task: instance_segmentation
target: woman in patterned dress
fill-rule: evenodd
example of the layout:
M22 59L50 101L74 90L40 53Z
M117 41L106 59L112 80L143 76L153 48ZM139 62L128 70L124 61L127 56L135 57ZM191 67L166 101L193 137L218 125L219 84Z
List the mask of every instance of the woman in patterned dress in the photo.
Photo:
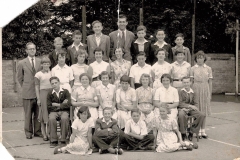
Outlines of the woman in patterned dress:
M72 125L73 132L70 138L70 141L68 145L62 148L56 147L54 151L54 154L60 153L64 153L68 152L72 154L81 155L88 155L92 153L92 129L94 125L94 123L90 113L88 107L84 106L79 109L77 114L78 118L75 119Z
M141 120L145 121L148 131L148 133L152 131L152 120L153 120L155 116L154 115L153 108L154 110L153 101L153 90L150 86L149 88L150 81L150 77L151 78L149 74L142 74L142 75L140 78L140 82L142 85L142 86L136 89L137 102L137 106L138 108L141 112Z
M154 143L154 147L156 147L157 145L156 151L159 152L172 152L182 149L192 150L192 148L197 148L197 145L186 141L183 142L182 139L181 134L178 129L178 126L177 121L171 118L167 116L170 112L170 111L167 104L163 103L159 108L160 116L156 117L153 124L153 133L155 137Z
M128 77L130 70L131 66L131 62L124 59L123 58L123 53L124 55L122 48L116 48L114 53L115 53L117 59L113 62L111 64L111 69L112 83L116 85L116 88L120 88L121 84L120 86L120 79L123 75L127 75Z
M164 61L166 54L166 50L162 48L155 50L155 56L156 56L158 60L152 67L152 77L154 82L153 85L153 89L155 90L162 86L160 79L161 77L164 73L171 74L171 70L172 68L171 64L167 63L169 62Z
M95 123L98 117L98 113L97 108L99 106L96 89L90 86L91 80L91 79L88 74L84 73L83 72L80 76L80 81L82 85L83 86L76 88L72 94L72 104L75 108L74 112L74 116L75 120L77 117L77 113L80 108L84 106L86 106L88 107L91 114L91 116ZM93 128L95 128L94 126Z
M212 81L213 77L212 75L212 71L211 67L210 67L205 64L206 60L206 56L204 52L202 51L198 51L196 54L195 58L195 62L198 63L192 67L190 71L190 76L193 83L193 84L192 88L196 95L199 111L200 111L206 114L206 116L212 115L211 114L211 109L210 102L212 94ZM205 123L203 123L199 132L199 136L205 138L207 138L208 137L206 133L205 132Z
M71 64L72 71L73 69L74 80L74 84L72 88L72 91L80 86L81 86L81 81L80 83L79 76L83 73L87 73L88 68L89 66L84 63L86 58L87 58L87 52L85 50L79 49L76 53L77 63L72 65Z

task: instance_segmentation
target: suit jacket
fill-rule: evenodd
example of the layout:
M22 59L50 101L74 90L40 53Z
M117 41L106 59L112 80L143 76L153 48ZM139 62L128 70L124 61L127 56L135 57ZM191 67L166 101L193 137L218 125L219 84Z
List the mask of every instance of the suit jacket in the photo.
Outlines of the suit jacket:
M94 134L99 137L105 138L110 137L117 136L119 132L119 129L117 125L117 121L116 120L111 118L112 122L111 122L107 125L104 121L103 123L103 118L99 119L97 119L95 127L95 132ZM111 131L107 132L109 131L106 129L110 128L113 130ZM100 127L100 131L99 129Z
M198 105L195 93L192 93L192 91L189 95L186 91L182 90L179 90L179 104L178 108L181 109L188 107L188 105L193 105L197 107L198 107Z
M54 49L51 53L50 52L48 56L51 62L50 69L51 71L52 69L52 68L56 66L58 64L56 51ZM67 51L63 48L61 48L65 51Z
M95 57L94 53L93 53L96 48L99 47L103 50L104 54L103 56L103 60L108 62L109 61L110 47L110 40L109 36L102 34L100 41L99 46L97 46L96 37L95 39L95 34L91 35L90 34L87 38L88 52L89 53L88 60L91 62L95 61Z
M126 37L124 49L124 53L123 57L125 60L132 61L131 50L131 45L135 38L135 35L130 31L126 30ZM114 51L117 47L118 43L118 36L117 38L118 33L121 35L118 30L115 31L111 32L109 35L110 38L112 51L111 50L110 58L111 58L113 62L114 60L115 62L116 58Z
M131 46L131 53L133 64L136 64L137 62L137 54L139 54L139 50L138 45L137 43L133 42ZM144 45L144 51L146 55L146 63L150 65L151 65L151 61L152 63L150 55L151 53L151 43L149 42L145 42Z
M22 88L22 98L25 99L32 99L36 98L35 84L34 77L35 75L32 69L32 65L29 60L28 57L24 59L20 61L19 61L17 69L17 77L18 81ZM41 61L40 59L35 57L35 69L36 73L42 69L41 66Z
M63 89L63 91L60 91L59 95L59 99L54 91L53 95L52 93L53 89L50 91L49 92L47 96L47 106L49 114L50 112L67 111L69 112L70 110L71 103L71 99L69 91L67 89ZM60 107L58 107L52 106L52 103L60 103ZM65 104L63 104L63 102L66 99L69 101Z
M68 48L67 46L67 50L66 63L69 67L70 66L77 63L77 57L75 56L76 54L75 55L76 51L76 49L74 46L73 48L71 44ZM83 44L79 46L78 49L82 49L87 51L87 45L82 43Z
M163 48L168 52L166 56L165 61L166 61L171 64L173 61L173 55L171 47L168 43L167 45L165 45L161 48ZM157 63L157 59L154 53L157 49L158 49L160 48L156 45L152 44L152 50L151 48L152 52L151 57L153 57L153 61L152 63L153 65L156 61Z

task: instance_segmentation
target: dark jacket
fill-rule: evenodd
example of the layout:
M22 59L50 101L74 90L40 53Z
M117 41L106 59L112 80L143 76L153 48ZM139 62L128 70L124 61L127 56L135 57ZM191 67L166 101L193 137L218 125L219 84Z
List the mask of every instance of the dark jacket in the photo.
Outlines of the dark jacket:
M167 55L166 56L165 61L171 64L173 61L173 54L172 50L171 45L167 44L168 45L165 45L161 48L163 48L167 51ZM151 48L152 52L151 56L153 60L152 63L153 64L158 61L155 55L155 51L160 48L156 45L152 44Z
M53 88L51 91L50 90L47 96L47 106L49 114L50 112L67 111L69 112L70 110L71 103L71 99L69 91L67 89L63 89L63 91L60 91L59 95L59 99L56 94L57 93L53 93L52 95ZM58 107L52 106L52 103L60 103L60 107ZM69 101L66 104L62 102L66 99Z
M137 62L137 54L139 54L139 51L138 44L134 41L131 46L131 53L133 64L136 64ZM151 62L152 60L150 56L151 52L151 44L148 40L148 42L145 42L144 45L144 51L146 55L146 60L145 62L150 65L151 65Z
M112 122L111 122L107 125L104 121L103 123L103 118L99 119L97 119L95 127L95 131L94 135L99 136L97 137L105 138L110 137L117 136L119 132L119 129L117 125L117 121L116 120L111 118ZM113 131L108 131L108 128L111 128L112 130ZM100 128L101 130L98 129Z
M190 105L194 105L194 106L198 107L198 103L197 102L195 93L190 93L189 95L186 91L182 90L179 90L179 104L178 108L181 109L186 108Z

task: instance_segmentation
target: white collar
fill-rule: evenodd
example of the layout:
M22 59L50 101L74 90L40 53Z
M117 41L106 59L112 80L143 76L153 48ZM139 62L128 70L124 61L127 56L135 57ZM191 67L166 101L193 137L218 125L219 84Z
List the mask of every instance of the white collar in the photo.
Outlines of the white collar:
M83 86L79 87L83 90L85 90L85 88ZM90 90L90 86L89 85L86 89L89 91Z
M142 86L139 88L142 88L142 90L148 90L149 92L150 88L149 85L146 89Z
M143 67L139 66L138 62L137 64L136 62L136 66L139 67L143 68L147 67L147 66L146 62Z
M123 30L118 29L118 31L122 33L122 31ZM126 29L127 30L126 28L123 32L126 33Z
M161 49L164 45L168 45L167 44L164 40L162 46L159 45L158 41L155 43L153 44L156 45L160 47Z
M57 94L61 92L61 91L65 91L61 88L60 87L59 92L56 92L53 88L52 94L55 93Z
M181 90L186 92L189 93L194 93L192 89L190 87L190 90L188 91L184 88L181 89Z
M105 120L104 116L102 122L108 123L105 121ZM113 122L112 121L111 118L108 122L109 123Z
M35 62L35 56L33 57L28 56L28 58L31 62L32 58Z
M140 125L140 118L137 123L134 122L132 118L131 120L134 125Z
M101 32L100 36L98 36L95 34L94 34L96 38L101 38L102 34Z
M139 42L138 38L134 43L136 43L140 45L145 43L148 42L144 37L144 41L143 42Z
M177 61L173 62L177 65L180 65ZM183 61L181 65L184 65L186 62L187 61Z
M207 67L207 65L205 64L203 64L203 67ZM194 66L199 67L201 67L197 64Z
M102 88L107 89L105 88L109 89L110 87L110 83L106 86L102 84L101 83L102 87Z
M172 48L177 49L181 47L177 47L177 45ZM187 48L184 46L182 46L182 49L185 50Z
M75 46L74 43L73 43L71 47L73 48L74 46L77 48L80 46L82 46L84 45L80 42L78 46Z
M56 68L57 69L67 68L67 67L66 63L63 67L60 67L57 63Z

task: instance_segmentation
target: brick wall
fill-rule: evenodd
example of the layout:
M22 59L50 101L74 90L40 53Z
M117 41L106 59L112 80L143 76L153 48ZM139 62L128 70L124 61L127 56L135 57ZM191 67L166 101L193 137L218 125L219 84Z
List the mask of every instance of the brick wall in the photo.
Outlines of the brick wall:
M213 81L213 93L217 94L220 93L231 92L235 93L235 60L234 55L230 54L207 54L208 58L207 62L205 63L208 65L212 68L214 80ZM13 68L13 61L11 60L3 60L2 63L2 91L3 107L11 107L20 106L22 105L22 101L21 94L22 93L20 85L19 85L17 81L17 86L16 88L17 92L14 92ZM239 69L240 71L240 67L239 65ZM240 76L239 74L239 78L240 80ZM239 89L240 91L240 87L239 85Z

